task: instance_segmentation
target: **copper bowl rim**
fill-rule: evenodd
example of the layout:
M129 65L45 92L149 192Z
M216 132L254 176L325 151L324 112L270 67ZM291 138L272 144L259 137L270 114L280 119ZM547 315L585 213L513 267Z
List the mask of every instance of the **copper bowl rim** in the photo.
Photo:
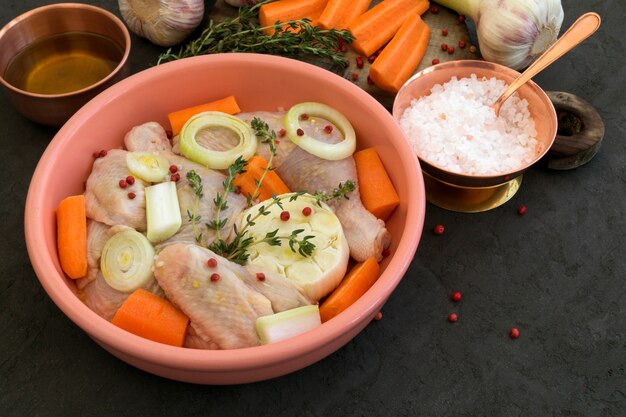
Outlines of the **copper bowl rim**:
M32 93L18 88L7 82L2 74L0 74L0 82L8 89L18 94L29 97L48 99L62 98L75 96L96 89L109 81L116 76L125 65L130 54L131 44L130 34L124 23L116 16L112 13L99 7L87 4L79 3L57 3L36 8L23 13L7 23L0 31L0 41L5 33L13 27L18 25L23 21L36 14L53 9L75 9L90 10L105 16L121 30L124 38L124 53L117 67L110 72L107 76L92 84L79 90L76 90L60 94L50 94Z
M448 170L431 162L427 159L423 157L416 151L416 155L422 164L422 169L427 171L429 167L437 171L443 172L447 177L455 177L461 179L460 183L466 185L467 181L475 182L484 181L486 186L494 186L508 181L518 176L540 160L550 149L556 138L557 128L557 115L554 106L549 106L546 110L550 113L546 115L552 122L552 129L554 133L551 140L537 156L529 163L513 171L499 173L488 175L478 175L464 174ZM426 68L412 76L405 82L398 92L394 101L392 113L395 119L399 122L400 117L398 105L399 101L398 99L413 81L428 74L439 70L457 67L459 68L468 67L479 68L477 69L493 67L497 72L507 72L512 75L516 76L520 74L518 71L496 63L480 60L457 60L440 63ZM525 85L531 88L548 103L551 103L550 99L542 88L530 79ZM432 172L428 172L435 177L435 179L440 180L440 176ZM450 184L456 186L459 184Z

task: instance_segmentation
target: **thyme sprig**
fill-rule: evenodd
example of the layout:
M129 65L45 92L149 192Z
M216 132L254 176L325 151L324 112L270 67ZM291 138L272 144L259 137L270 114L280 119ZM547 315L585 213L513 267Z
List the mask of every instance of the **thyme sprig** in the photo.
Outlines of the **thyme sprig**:
M313 56L329 61L332 66L343 69L347 63L345 56L339 52L338 45L352 43L353 37L348 30L323 29L311 25L311 20L307 18L279 23L261 27L257 24L258 8L269 1L263 1L253 6L240 8L237 16L233 18L228 18L218 23L210 20L208 27L201 33L199 37L181 48L178 53L174 53L171 48L159 56L157 65L163 62L194 56L217 53L232 52L249 52L284 56L300 59L304 59ZM273 34L267 34L268 29Z
M192 228L195 240L199 243L202 241L202 233L197 231L196 224L201 221L201 217L198 213L199 200L203 197L203 189L201 177L193 170L187 171L186 177L188 181L190 186L194 192L194 205L193 212L187 211L188 220L192 223Z
M252 195L248 194L247 197L248 206L252 206L252 201L258 197L261 186L266 176L268 171L273 170L272 163L276 153L276 134L274 130L270 130L268 124L259 118L258 117L254 117L251 124L256 136L260 138L261 142L268 144L270 151L270 156L267 162L267 166L259 180L255 180L256 186Z
M240 156L227 168L227 175L226 179L223 183L223 193L217 192L213 202L216 208L215 218L205 225L210 229L215 230L216 234L216 240L221 240L221 229L224 228L228 221L228 218L221 219L221 212L228 209L227 199L230 192L234 191L234 186L233 182L236 176L241 173L244 173L247 162Z
M355 190L355 185L352 180L348 180L344 183L340 183L338 187L334 188L332 192L328 194L320 191L315 192L313 196L316 200L316 202L320 207L322 202L327 202L335 200L338 200L342 198L349 199L349 193Z

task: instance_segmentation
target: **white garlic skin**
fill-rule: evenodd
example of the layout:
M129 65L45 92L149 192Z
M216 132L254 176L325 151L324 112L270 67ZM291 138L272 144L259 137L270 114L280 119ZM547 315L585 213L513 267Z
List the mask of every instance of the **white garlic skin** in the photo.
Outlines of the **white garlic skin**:
M475 20L478 40L481 53L485 60L501 64L517 70L526 68L551 45L556 41L564 16L561 0L526 0L522 1L508 0L481 0Z
M204 0L118 0L120 13L131 31L157 45L167 47L179 44L199 26L204 16Z

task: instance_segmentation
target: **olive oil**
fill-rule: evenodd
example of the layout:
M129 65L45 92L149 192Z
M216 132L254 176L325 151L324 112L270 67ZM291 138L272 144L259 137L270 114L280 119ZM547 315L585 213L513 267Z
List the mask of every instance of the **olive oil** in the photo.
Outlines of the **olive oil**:
M83 89L101 80L111 73L122 60L124 52L122 48L111 39L94 33L78 32L68 32L42 39L28 46L18 53L8 65L4 75L5 80L17 88L33 93L46 94L61 94Z

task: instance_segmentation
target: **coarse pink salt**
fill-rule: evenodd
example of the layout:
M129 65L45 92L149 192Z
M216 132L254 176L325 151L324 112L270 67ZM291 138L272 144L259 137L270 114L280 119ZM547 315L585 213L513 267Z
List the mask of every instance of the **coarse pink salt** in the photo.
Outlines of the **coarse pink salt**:
M469 175L497 175L515 171L524 167L533 162L541 151L534 122L530 114L527 101L514 94L502 105L499 118L490 106L495 102L507 86L504 81L493 78L479 78L473 73L469 78L458 79L454 77L446 83L435 85L427 96L412 100L411 104L403 113L399 122L418 156L428 162L448 171Z

